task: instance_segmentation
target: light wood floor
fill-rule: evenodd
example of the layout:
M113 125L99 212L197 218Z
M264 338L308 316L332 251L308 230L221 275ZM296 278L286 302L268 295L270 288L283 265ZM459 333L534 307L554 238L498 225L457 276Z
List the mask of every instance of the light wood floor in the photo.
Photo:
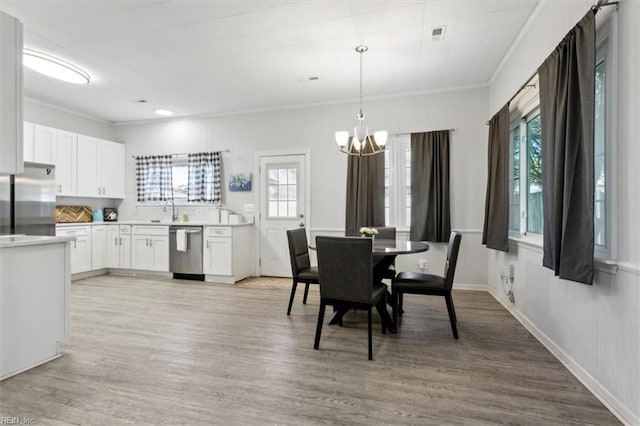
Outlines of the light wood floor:
M204 424L477 424L594 425L617 424L617 420L579 382L486 292L454 292L459 324L460 341L452 339L443 298L405 295L405 316L398 335L382 335L378 327L374 328L374 361L367 361L366 313L345 316L344 327L324 326L319 351L312 350L319 296L314 289L306 306L301 304L301 288L290 317L286 316L289 281L267 280L232 286L146 278L103 276L72 283L71 338L64 357L0 383L0 416L30 417L39 425Z

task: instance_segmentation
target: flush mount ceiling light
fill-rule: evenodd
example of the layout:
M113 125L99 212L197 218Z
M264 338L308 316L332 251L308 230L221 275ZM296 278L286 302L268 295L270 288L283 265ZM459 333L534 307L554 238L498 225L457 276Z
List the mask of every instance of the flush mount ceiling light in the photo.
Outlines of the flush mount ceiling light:
M169 110L163 109L157 109L156 108L155 113L159 115L168 117L173 115L173 112Z
M49 77L70 83L77 84L88 84L91 78L89 74L80 68L64 60L48 54L27 48L23 48L23 65L33 70Z
M364 123L365 115L363 111L363 86L362 82L363 78L363 54L368 50L367 46L361 45L354 48L360 55L360 108L358 116L357 114L358 124L354 128L354 133L352 137L348 131L339 131L335 133L335 138L341 152L349 155L362 156L366 156L378 154L384 152L384 150L388 135L387 131L378 131L374 133L373 138L369 133L368 128Z

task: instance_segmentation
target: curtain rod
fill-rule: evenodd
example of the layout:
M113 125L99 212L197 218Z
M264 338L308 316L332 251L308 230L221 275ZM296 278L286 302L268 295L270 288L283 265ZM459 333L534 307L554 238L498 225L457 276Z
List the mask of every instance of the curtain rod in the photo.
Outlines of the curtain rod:
M173 157L184 156L186 156L194 153L176 153L172 154L159 154L162 155L169 155ZM226 149L224 150L220 150L217 152L228 153L232 151L230 149ZM132 155L131 157L134 158L139 157L141 156Z
M435 131L447 131L454 132L457 130L454 128L450 128L448 129L432 130ZM401 136L410 135L413 133L396 133L395 136ZM417 133L421 133L423 132L419 132Z
M529 83L537 74L537 69L516 92L509 100L507 104L511 103L520 93L524 89L531 86L535 87L536 86ZM602 7L618 5L619 3L618 1L610 2L607 0L596 0L596 3L590 9L597 13ZM490 124L490 120L487 120L485 124L488 125Z

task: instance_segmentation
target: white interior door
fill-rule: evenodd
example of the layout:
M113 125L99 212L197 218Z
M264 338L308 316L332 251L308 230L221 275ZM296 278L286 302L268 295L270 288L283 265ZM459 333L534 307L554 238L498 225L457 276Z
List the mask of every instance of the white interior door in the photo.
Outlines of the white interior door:
M290 264L286 230L305 226L307 222L306 211L306 195L307 182L305 166L307 157L303 154L296 155L270 156L261 156L259 173L260 185L260 275L267 276L291 276L291 268Z

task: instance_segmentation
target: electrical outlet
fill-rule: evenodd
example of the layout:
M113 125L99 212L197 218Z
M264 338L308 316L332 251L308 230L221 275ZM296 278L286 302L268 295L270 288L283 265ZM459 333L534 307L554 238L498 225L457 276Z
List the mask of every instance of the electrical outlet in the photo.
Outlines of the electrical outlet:
M418 269L421 269L419 270L424 271L428 269L428 262L426 259L422 259L418 261Z
M514 279L515 271L514 265L512 264L510 265L509 266L508 277L510 282L513 283Z
M513 304L515 304L515 299L514 294L512 290L509 290L509 292L507 294L509 301Z

